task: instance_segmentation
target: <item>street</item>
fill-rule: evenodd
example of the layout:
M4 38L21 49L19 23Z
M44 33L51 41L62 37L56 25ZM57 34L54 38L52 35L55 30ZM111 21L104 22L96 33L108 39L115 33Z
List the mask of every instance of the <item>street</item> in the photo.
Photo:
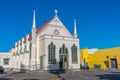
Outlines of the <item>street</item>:
M84 70L74 71L66 70L68 71L58 73L54 72L46 72L36 71L32 72L20 73L13 73L6 75L2 76L0 79L1 80L120 80L120 70Z

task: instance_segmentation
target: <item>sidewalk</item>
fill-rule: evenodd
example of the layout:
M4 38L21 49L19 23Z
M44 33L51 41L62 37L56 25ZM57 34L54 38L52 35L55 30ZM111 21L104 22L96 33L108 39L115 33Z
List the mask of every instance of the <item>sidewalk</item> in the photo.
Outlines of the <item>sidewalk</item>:
M14 72L8 72L0 74L0 78L3 77L7 76L13 73L16 73Z

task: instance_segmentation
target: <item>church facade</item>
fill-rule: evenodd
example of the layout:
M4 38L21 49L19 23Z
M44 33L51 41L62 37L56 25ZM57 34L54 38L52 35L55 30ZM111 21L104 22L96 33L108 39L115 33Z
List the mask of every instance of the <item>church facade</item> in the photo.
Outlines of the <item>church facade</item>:
M19 41L15 43L15 47L10 50L12 51L8 54L10 54L13 56L9 58L10 62L8 65L11 64L12 68L17 69L26 69L35 70L39 69L44 70L49 70L66 69L80 69L80 62L79 43L79 39L77 38L76 21L75 19L74 21L74 25L73 27L74 33L73 35L69 32L65 26L61 21L57 15L57 10L55 10L55 16L49 21L45 21L44 24L37 29L36 26L35 10L33 16L33 21L32 30L30 34L28 34L20 40Z

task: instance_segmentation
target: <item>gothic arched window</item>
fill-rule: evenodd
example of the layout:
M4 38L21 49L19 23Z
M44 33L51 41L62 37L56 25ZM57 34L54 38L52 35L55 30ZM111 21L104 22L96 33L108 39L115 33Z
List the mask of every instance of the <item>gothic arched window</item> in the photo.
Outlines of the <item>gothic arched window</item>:
M62 54L62 48L60 48L59 53L60 54Z
M68 53L68 49L66 47L65 52L67 55Z
M53 43L52 41L51 44L48 45L48 62L51 63L56 63L55 52L56 54L56 48L54 44Z
M59 54L68 54L68 47L67 49L64 43L61 48L60 46Z
M72 63L77 63L77 47L74 43L72 47L71 46L72 56Z

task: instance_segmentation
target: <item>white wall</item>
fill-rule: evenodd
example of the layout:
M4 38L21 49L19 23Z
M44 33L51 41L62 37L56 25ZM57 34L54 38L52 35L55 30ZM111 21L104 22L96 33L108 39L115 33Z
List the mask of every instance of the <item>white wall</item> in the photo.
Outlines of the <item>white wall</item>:
M12 54L8 52L1 52L0 55L0 65L4 67L5 68L12 68L13 64L12 62L13 60L12 61L13 57ZM4 58L9 58L9 65L4 65Z
M44 38L43 36L41 40L44 40L40 42L42 43L45 43L45 45L43 44L41 45L43 50L44 50L44 48L45 46L45 51L45 55L46 54L44 63L45 65L45 69L48 70L51 68L52 69L59 69L59 52L60 46L61 48L64 43L65 45L68 49L68 57L69 61L67 62L69 62L68 67L70 70L72 66L73 69L78 69L76 68L80 69L80 61L79 54L80 56L79 51L79 40L77 39L71 38L59 37L47 35L44 36ZM56 62L58 63L54 64L48 64L48 46L52 41L56 46ZM74 43L78 48L78 55L77 53L78 57L78 63L76 64L72 64L72 63L71 59L72 61L71 56L71 48L73 45ZM44 51L43 52L42 50L42 54L44 54Z

